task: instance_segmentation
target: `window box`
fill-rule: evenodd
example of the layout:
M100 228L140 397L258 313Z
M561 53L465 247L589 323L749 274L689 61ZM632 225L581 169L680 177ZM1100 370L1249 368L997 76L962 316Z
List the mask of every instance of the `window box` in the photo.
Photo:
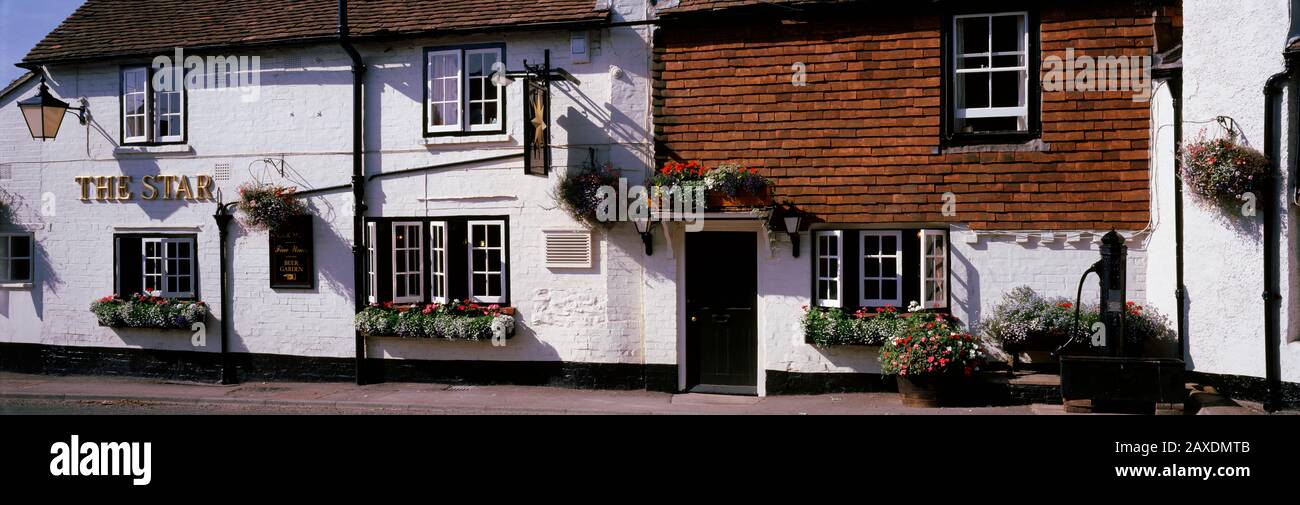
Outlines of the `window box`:
M209 314L209 309L203 301L159 297L136 294L128 298L113 295L100 298L91 304L90 309L95 315L100 326L115 328L146 328L191 330L194 324L204 322Z
M471 340L508 339L513 336L515 327L514 308L494 305L483 306L473 303L464 303L454 299L450 304L398 305L388 302L381 304L373 304L355 316L356 329L368 336L390 336L408 338L438 338L452 340Z
M772 205L772 198L770 194L743 194L731 195L715 191L706 191L706 208L711 209L745 208L766 207Z
M820 347L844 345L869 346L878 346L884 344L887 339L895 337L899 327L899 315L893 307L882 307L870 312L862 308L850 315L840 308L806 307L801 323L805 336L805 342Z

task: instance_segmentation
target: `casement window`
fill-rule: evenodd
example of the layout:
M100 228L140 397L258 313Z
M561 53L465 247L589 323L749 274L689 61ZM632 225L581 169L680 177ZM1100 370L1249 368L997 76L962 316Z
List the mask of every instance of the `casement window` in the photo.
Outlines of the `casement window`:
M34 240L31 234L0 234L0 283L28 283L32 281Z
M501 221L469 221L468 226L470 258L470 300L478 302L499 303L504 300L505 282L505 223Z
M367 251L366 258L367 286L367 302L374 303L378 301L377 284L377 267L376 226L375 222L366 223L366 247Z
M447 232L447 223L440 221L430 222L429 242L430 246L430 300L436 303L445 303L449 300L447 276L448 269Z
M842 249L843 231L821 231L815 233L815 260L816 264L815 295L815 305L826 307L841 307L841 291L840 287L843 281L843 271L842 266L843 256Z
M898 231L861 231L860 236L861 264L860 305L865 307L900 306L902 302L903 273L902 268L902 233Z
M393 302L402 304L431 303L446 303L457 300L487 304L509 304L509 238L508 221L505 217L491 216L464 217L451 216L427 218L373 218L367 222L367 240L375 246L368 256L366 293L371 303Z
M136 293L173 298L197 299L198 281L198 272L196 264L196 240L194 236L182 235L117 235L115 239L116 275L115 292L124 296Z
M945 81L947 92L949 136L989 134L1027 134L1037 130L1038 78L1037 30L1035 17L1027 12L952 15L948 31L947 75Z
M399 303L421 302L424 298L424 279L423 270L424 244L422 231L424 223L416 222L397 222L392 224L392 265L393 301Z
M920 269L921 277L920 281L921 289L920 303L923 308L946 308L948 299L947 236L945 232L940 230L922 230L920 236L921 240Z
M914 300L927 309L941 309L949 306L948 231L940 229L907 230L819 230L813 232L814 246L812 284L812 305L824 307L836 307L850 310L860 307L892 306L902 308Z
M492 82L492 74L497 63L504 62L505 46L500 44L450 48L427 48L425 55L425 135L488 133L504 132L505 89Z
M153 82L154 71L148 66L129 66L121 69L122 144L180 143L185 141L185 103L186 95L182 83L172 83L172 89L156 89Z

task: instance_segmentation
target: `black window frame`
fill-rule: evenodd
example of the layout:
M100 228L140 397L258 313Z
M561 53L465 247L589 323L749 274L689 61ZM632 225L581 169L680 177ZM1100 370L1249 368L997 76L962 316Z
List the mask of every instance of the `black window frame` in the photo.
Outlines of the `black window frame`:
M138 146L147 147L151 146L182 145L188 144L189 124L189 101L188 90L183 81L179 83L182 95L181 119L182 123L181 140L159 141L155 130L156 100L153 78L157 71L151 64L126 64L118 66L117 78L118 82L118 97L119 101L117 113L119 120L119 146ZM147 140L127 142L125 135L125 108L124 98L125 90L123 74L129 69L139 69L144 68L146 72L146 98L150 105L150 113L145 122Z
M425 138L448 137L460 137L490 135L500 135L506 133L509 114L508 92L509 86L503 86L500 91L501 107L499 128L488 130L469 130L468 117L468 95L465 91L466 52L478 49L499 49L501 56L501 61L508 66L507 50L505 42L431 46L423 47L421 64L422 70L421 132ZM429 130L429 53L441 51L458 51L460 55L460 66L462 77L461 87L458 93L460 105L460 129L456 131L444 131L434 132Z
M193 295L189 297L167 297L182 300L202 300L202 268L200 261L198 233L167 233L131 232L131 233L113 233L113 251L114 293L124 297L136 294L146 294L143 290L143 273L141 272L143 259L143 247L139 247L139 256L135 257L135 262L140 268L127 266L122 262L126 259L122 250L122 239L132 239L140 243L145 239L187 239L191 241L191 263L193 270L192 283ZM130 285L124 284L123 278L125 274L133 274L139 278ZM137 282L140 288L132 290L126 289L134 286Z
M7 277L0 278L0 284L21 284L25 285L34 283L36 276L36 254L37 248L35 234L27 231L0 231L0 239L7 242L8 256L0 257L0 262L11 263L0 265L0 271L5 272ZM16 279L11 277L12 261L17 259L26 259L28 263L27 279ZM12 241L13 237L24 237L29 241L25 257L15 257Z
M429 267L432 253L430 245L430 223L445 222L447 227L446 253L447 257L447 290L446 301L459 300L470 304L471 283L469 265L468 223L472 221L499 221L503 223L503 240L504 250L502 300L498 302L471 302L483 305L495 304L504 307L513 304L511 275L513 270L511 258L512 250L509 215L457 215L452 216L404 217L370 217L365 220L365 225L375 224L375 240L366 247L375 247L375 299L368 303L377 304L392 302L398 305L422 305L432 303L432 272ZM399 222L419 223L422 228L421 236L423 291L418 302L393 302L392 274L392 224ZM370 280L367 272L364 292L369 294Z
M1042 60L1041 41L1041 22L1038 7L1025 3L996 4L988 2L962 4L960 9L949 8L942 16L940 29L941 89L941 102L940 129L942 146L954 146L1023 143L1042 137L1041 113L1041 64ZM1025 12L1028 37L1027 129L1022 131L962 132L955 130L955 64L953 52L955 48L953 25L955 16L1003 13L1001 12Z
M813 229L808 232L813 249L809 255L810 279L808 296L810 308L835 309L851 313L860 309L874 310L874 306L861 305L860 287L862 279L860 266L862 232L901 232L903 243L901 248L903 271L900 306L895 308L904 313L911 300L920 303L920 293L924 288L920 268L924 245L920 235L923 230L942 231L944 235L945 255L945 308L922 308L927 312L952 313L952 231L946 226L911 226L895 228L846 228L834 227ZM818 304L817 282L818 278L818 261L815 247L817 232L840 231L840 286L838 292L841 302L839 307L822 306Z

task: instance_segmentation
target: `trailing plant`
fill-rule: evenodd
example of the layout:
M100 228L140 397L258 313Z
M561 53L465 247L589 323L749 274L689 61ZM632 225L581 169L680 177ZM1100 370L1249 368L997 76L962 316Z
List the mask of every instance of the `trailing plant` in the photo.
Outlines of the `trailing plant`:
M1045 298L1027 286L1019 286L1005 294L982 325L984 335L1000 348L1010 352L1025 350L1054 350L1066 342L1075 326L1075 309L1073 303L1065 297ZM1126 303L1124 324L1126 344L1141 346L1148 352L1170 352L1172 345L1176 343L1176 335L1168 318L1157 310L1130 301ZM1080 308L1075 343L1087 342L1094 324L1102 320L1097 304L1085 304Z
M613 222L603 222L598 219L597 210L601 204L599 190L602 186L617 187L620 171L607 164L602 166L585 166L576 173L570 173L560 179L557 184L555 197L560 204L574 219L592 226L601 225L609 226Z
M715 169L707 170L704 175L705 187L707 191L734 197L743 195L764 196L768 195L772 184L771 180L759 174L758 168L746 168L736 164L723 164Z
M898 333L892 339L887 339L880 352L880 361L883 374L913 377L958 374L969 376L983 363L986 356L984 350L975 337L961 330L960 324L947 315L940 313L912 312L902 317Z
M1193 142L1184 146L1182 177L1194 193L1206 199L1218 201L1235 201L1240 195L1250 192L1257 192L1269 175L1269 162L1266 156L1257 150L1239 143L1236 134L1230 133L1226 138L1206 139L1203 133Z
M440 338L458 340L484 340L492 338L496 333L508 339L514 333L515 321L512 308L495 305L486 306L454 300L448 304L398 305L391 302L371 305L355 316L356 329L368 335L419 338Z
M241 221L245 227L256 230L267 230L276 228L293 216L302 215L308 212L306 203L296 197L296 188L251 182L240 186L238 190L240 197L237 207L243 214Z
M849 345L879 345L895 335L898 330L900 320L894 307L879 307L870 312L862 308L850 315L838 308L805 307L801 323L807 341L818 346Z
M157 297L137 293L125 298L116 294L103 297L91 303L90 309L101 326L120 328L190 329L194 323L205 321L209 313L209 309L203 301Z

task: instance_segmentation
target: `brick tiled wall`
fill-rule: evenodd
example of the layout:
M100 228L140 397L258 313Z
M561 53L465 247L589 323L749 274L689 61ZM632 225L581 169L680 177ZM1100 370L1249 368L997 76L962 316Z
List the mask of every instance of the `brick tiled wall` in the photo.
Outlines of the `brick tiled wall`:
M826 223L961 223L977 229L1141 229L1149 218L1149 103L1132 101L1132 92L1041 92L1042 143L1031 149L1005 147L987 153L941 146L941 15L932 11L884 11L839 5L831 9L768 9L736 13L668 16L656 36L656 154L659 159L698 159L711 166L727 160L757 167L777 181L777 199L788 199ZM1149 55L1153 44L1151 11L1115 2L1045 6L1041 12L1041 57L1064 56L1068 47L1078 56ZM806 64L807 86L792 85L793 63ZM943 216L944 192L956 194L956 216Z

